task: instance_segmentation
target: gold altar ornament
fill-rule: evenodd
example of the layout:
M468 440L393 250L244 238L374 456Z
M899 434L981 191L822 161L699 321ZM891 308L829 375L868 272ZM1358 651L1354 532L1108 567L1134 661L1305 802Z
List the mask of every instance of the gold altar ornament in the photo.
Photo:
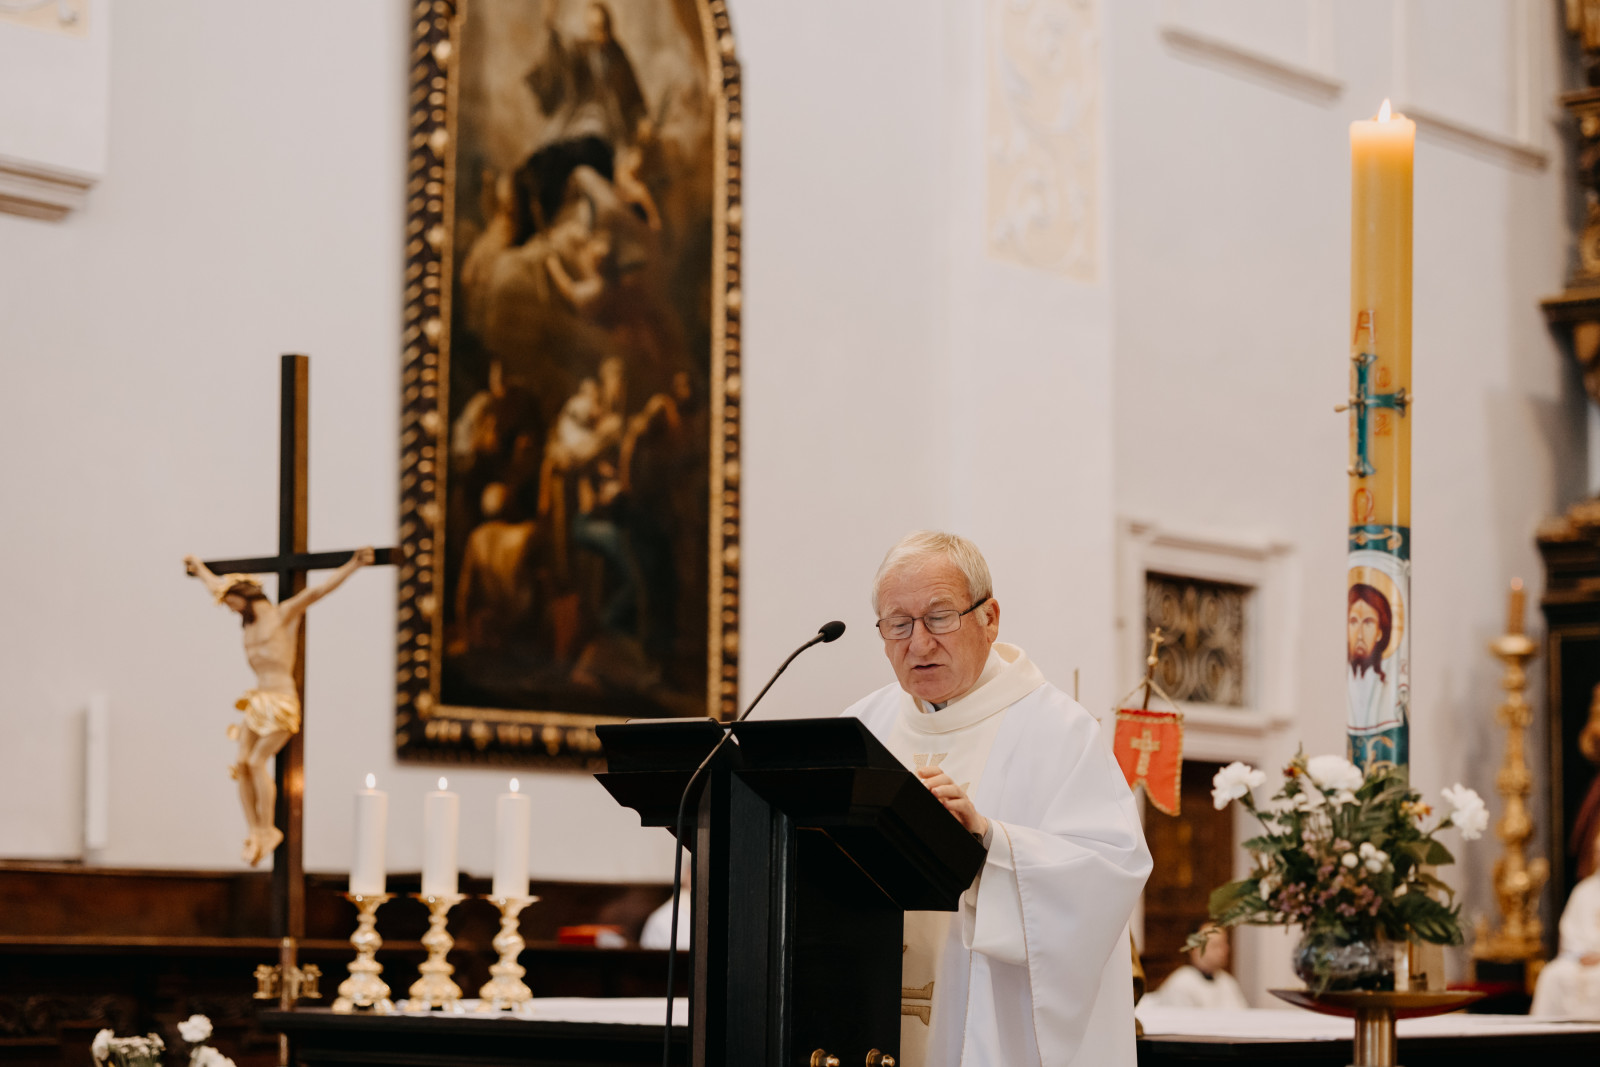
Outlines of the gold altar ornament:
M1491 932L1487 917L1480 916L1475 935L1473 959L1500 963L1525 963L1525 987L1531 992L1543 963L1542 923L1538 913L1539 897L1549 874L1548 861L1541 857L1528 860L1524 852L1534 829L1526 802L1531 790L1531 778L1524 754L1524 733L1531 724L1532 711L1525 697L1527 662L1537 654L1537 645L1523 633L1525 594L1520 580L1513 580L1510 592L1506 633L1489 644L1490 651L1504 663L1502 686L1506 695L1495 716L1507 732L1505 756L1496 778L1496 789L1504 801L1504 813L1495 830L1505 849L1493 867L1493 883L1501 924Z
M374 958L382 941L375 928L376 911L394 895L388 893L372 894L346 894L345 898L357 906L358 912L357 928L349 940L358 953L349 968L349 976L338 987L338 997L332 1005L333 1012L343 1014L352 1013L358 1009L368 1009L381 1015L394 1011L389 986L378 977L383 968Z
M539 900L539 896L489 896L488 900L498 908L501 914L500 929L491 944L499 955L499 961L490 966L491 979L480 989L478 1010L485 1012L515 1009L532 998L531 989L520 979L527 972L517 961L526 944L519 930L519 914L525 907Z
M285 936L280 943L280 963L271 965L261 964L253 970L258 987L252 998L260 1000L277 1000L282 1010L291 1010L299 999L321 999L319 984L322 972L316 964L297 965L296 941Z
M412 896L426 904L430 911L429 929L420 941L430 955L419 967L420 977L410 986L408 1008L428 1010L440 1008L446 1011L458 1011L463 990L449 977L454 969L446 958L454 942L446 927L448 912L464 899L464 894L456 893L427 896L419 893Z

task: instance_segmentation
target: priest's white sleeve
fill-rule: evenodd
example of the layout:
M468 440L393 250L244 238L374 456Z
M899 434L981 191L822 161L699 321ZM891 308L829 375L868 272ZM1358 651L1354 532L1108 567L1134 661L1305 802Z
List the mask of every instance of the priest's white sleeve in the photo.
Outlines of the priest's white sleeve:
M999 820L981 876L960 902L964 946L995 961L1026 968L1039 1049L1043 1064L1070 1063L1078 1053L1113 952L1127 953L1127 923L1152 865L1132 796L1094 720L1074 704L1075 713L1066 729L1045 729L1035 738L1039 743L1018 746L997 811L1005 815L1031 808L1026 816Z

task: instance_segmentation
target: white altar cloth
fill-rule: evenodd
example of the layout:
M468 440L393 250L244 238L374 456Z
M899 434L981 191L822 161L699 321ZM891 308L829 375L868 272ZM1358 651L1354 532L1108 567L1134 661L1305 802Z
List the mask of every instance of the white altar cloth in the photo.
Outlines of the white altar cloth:
M1306 1041L1323 1040L1352 1040L1352 1020L1296 1009L1213 1010L1186 1008L1169 1008L1142 1004L1135 1010L1147 1036L1183 1036L1237 1039ZM1589 1031L1600 1035L1600 1021L1565 1021L1517 1015L1486 1015L1459 1013L1398 1021L1398 1038L1461 1037L1569 1033Z
M448 1017L470 1016L491 1020L498 1018L563 1022L655 1026L661 1026L665 1018L665 998L604 998L550 997L532 999L515 1010L480 1013L476 1011L480 1002L475 999L461 1000L459 1010ZM688 1026L688 1006L685 998L679 997L674 1000L674 1025ZM446 1013L438 1011L410 1010L402 1000L396 1014L421 1017L431 1016L444 1017Z

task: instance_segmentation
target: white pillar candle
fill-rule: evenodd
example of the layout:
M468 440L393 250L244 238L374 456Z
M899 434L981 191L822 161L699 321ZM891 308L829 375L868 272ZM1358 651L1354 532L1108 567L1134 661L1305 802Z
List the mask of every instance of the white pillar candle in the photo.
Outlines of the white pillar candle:
M528 895L529 881L529 846L531 827L531 798L519 792L517 779L511 779L509 792L498 796L496 818L496 845L492 895L500 897L524 897Z
M356 794L355 828L353 857L349 880L349 892L353 895L370 896L382 894L386 888L386 831L388 798L386 793L375 788L375 777L369 773L366 777L366 788Z
M447 790L447 779L440 777L439 790L426 795L424 810L424 859L421 890L423 896L441 896L458 893L458 858L459 796Z

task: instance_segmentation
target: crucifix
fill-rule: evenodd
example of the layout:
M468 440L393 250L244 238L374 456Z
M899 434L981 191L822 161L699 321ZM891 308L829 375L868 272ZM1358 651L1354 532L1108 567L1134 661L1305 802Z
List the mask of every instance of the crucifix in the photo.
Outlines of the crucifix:
M296 965L297 948L305 933L303 858L303 722L305 629L303 608L361 564L393 564L398 553L392 548L312 553L307 551L309 359L304 355L281 356L281 392L278 553L272 556L206 561L186 559L187 572L204 580L219 602L227 602L245 618L247 651L261 681L271 673L289 673L276 688L264 683L237 704L245 714L245 737L279 745L274 758L275 803L269 837L253 831L246 845L246 859L253 862L268 851L272 856L272 929L281 946L278 967L257 967L258 998L277 998L286 1010L301 996L315 996L316 968ZM252 575L276 573L278 606L291 630L267 635L287 643L283 649L251 645L252 599L266 600ZM307 592L308 572L340 568L333 581ZM234 773L249 774L242 754Z

